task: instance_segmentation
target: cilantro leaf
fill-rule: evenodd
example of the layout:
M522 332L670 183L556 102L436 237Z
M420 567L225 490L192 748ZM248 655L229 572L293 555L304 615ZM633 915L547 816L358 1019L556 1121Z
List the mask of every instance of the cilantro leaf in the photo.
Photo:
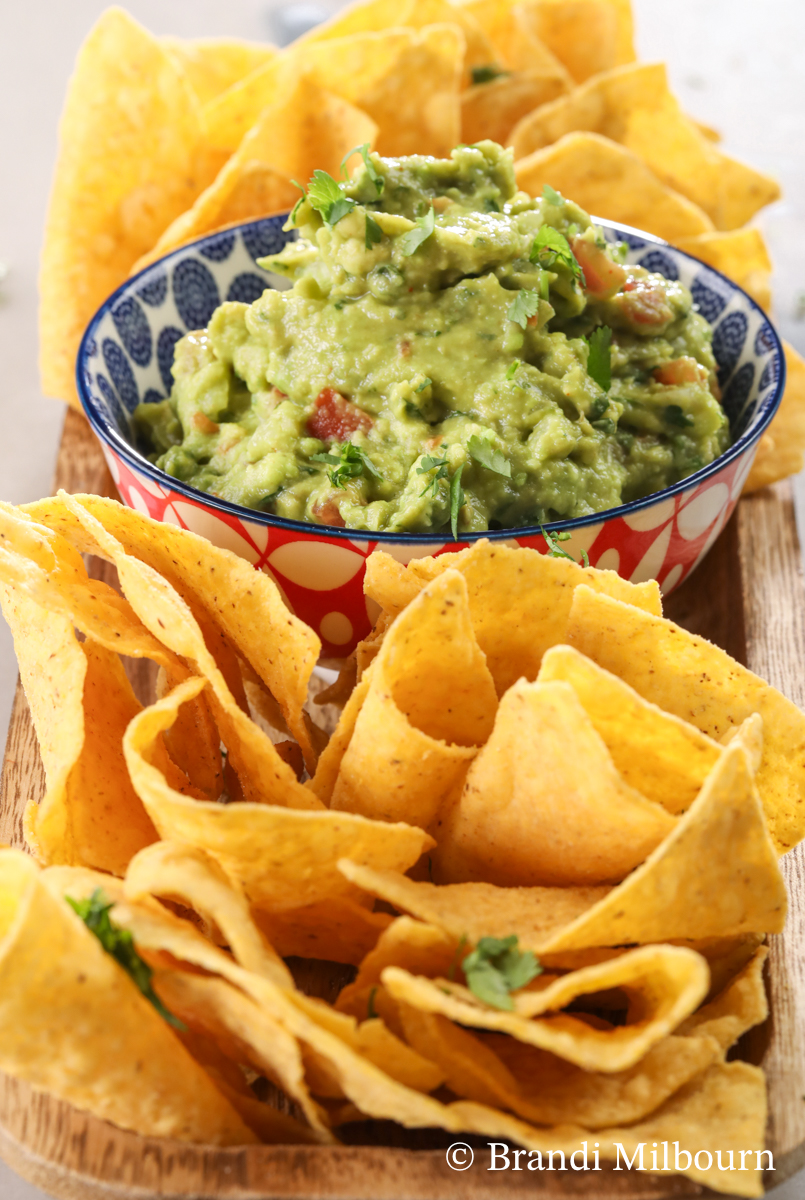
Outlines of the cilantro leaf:
M399 239L399 245L403 255L410 256L433 234L435 227L435 211L432 205L423 217L417 217L415 227L404 234Z
M374 185L378 196L382 195L385 184L385 179L376 169L369 155L369 143L368 142L355 147L347 153L342 161L341 166L342 173L346 174L346 163L353 154L360 153L368 176Z
M107 902L101 889L97 887L89 898L77 900L65 895L65 900L99 941L106 952L112 956L129 976L143 995L167 1022L177 1029L182 1031L187 1027L166 1009L153 989L151 982L153 971L136 951L132 933L115 925L109 916L113 903Z
M612 330L607 326L598 326L586 340L589 347L587 373L604 392L608 392L611 385L611 348Z
M473 434L469 440L467 448L469 453L474 460L483 466L497 474L507 478L511 478L511 466L504 454L497 450L486 440L477 435Z
M561 194L554 189L550 185L544 184L542 194L544 199L549 203L553 205L560 205L564 203L564 199Z
M584 283L584 276L581 268L573 253L567 238L557 230L544 223L538 232L531 249L530 256L530 262L537 263L547 270L556 266L563 266L569 270L574 278Z
M563 531L553 534L540 525L539 529L548 547L548 556L567 559L572 562L576 562L572 555L560 547L559 542L567 541L571 539L571 534L567 531ZM577 564L585 567L589 567L589 559L586 551L583 549L581 563Z
M521 360L515 359L507 369L505 379L509 380L513 379L521 365Z
M432 380L426 376L415 390L417 394L421 393L428 387L432 385Z
M519 325L523 330L527 327L528 319L536 315L539 310L540 297L537 291L522 288L517 294L507 313L508 319Z
M294 206L290 214L289 219L290 225L295 225L296 221L296 215L301 205L307 198L307 194L305 188L295 180L291 180L291 183L301 191L301 196Z
M454 540L457 540L458 535L457 526L459 512L464 503L464 494L461 484L461 478L465 464L461 464L454 473L450 481L450 501L451 529Z
M449 471L449 464L444 452L447 446L443 444L441 448L444 454L440 459L432 455L423 457L416 473L425 475L435 471L423 489L421 496L425 496L429 492L435 497L438 493L438 484L441 479L447 478Z
M333 226L341 219L356 207L356 202L345 197L338 183L327 172L317 169L314 173L308 188L307 196L311 206L321 213L327 224Z
M328 474L331 484L338 488L344 488L348 480L360 477L365 474L377 479L383 478L380 473L370 459L361 448L348 441L343 444L339 456L328 452L322 452L310 456L311 461L328 463L334 467Z
M694 417L687 413L678 405L669 405L665 407L665 418L668 423L680 428L684 428L694 426Z
M471 73L472 83L475 85L487 83L503 76L507 76L512 73L499 67L495 64L484 64L472 68Z
M511 1011L514 1006L509 993L523 987L542 972L542 968L532 951L519 951L517 935L504 938L485 937L480 939L475 949L464 960L462 965L468 988L480 999L494 1008Z
M368 251L382 240L382 231L380 227L367 210L365 220L365 247Z

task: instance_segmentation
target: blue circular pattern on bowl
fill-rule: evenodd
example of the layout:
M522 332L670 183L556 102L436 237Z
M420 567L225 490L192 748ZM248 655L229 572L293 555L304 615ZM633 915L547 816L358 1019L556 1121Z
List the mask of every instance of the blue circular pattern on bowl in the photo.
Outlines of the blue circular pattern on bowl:
M285 214L256 221L208 236L177 250L125 283L99 310L86 332L77 360L79 393L95 432L138 471L206 504L211 498L160 472L133 447L130 415L142 395L146 401L161 399L171 391L174 344L187 332L205 326L223 297L250 303L267 287L286 289L288 280L256 266L256 260L277 253L297 234L283 231ZM670 488L614 510L562 523L573 527L597 523L611 514L632 512L656 503L659 497L690 489L742 454L759 437L779 403L784 360L779 340L764 313L749 297L717 271L650 235L598 220L608 241L627 243L626 260L682 281L691 291L695 306L714 327L713 347L734 444L717 461ZM298 524L234 505L215 502L224 508L258 523ZM483 536L506 538L508 530L465 536L464 541ZM416 542L443 541L443 535L417 534ZM352 531L327 528L328 537L349 537ZM374 533L373 540L400 541L400 535Z

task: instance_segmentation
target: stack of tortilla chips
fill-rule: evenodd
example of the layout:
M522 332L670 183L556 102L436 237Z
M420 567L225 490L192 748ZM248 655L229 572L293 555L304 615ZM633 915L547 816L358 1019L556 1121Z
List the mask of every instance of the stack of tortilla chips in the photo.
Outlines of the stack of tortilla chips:
M29 805L24 825L30 851L0 850L0 1069L126 1129L202 1143L335 1142L342 1127L373 1118L514 1142L537 1164L595 1142L603 1162L646 1143L678 1142L684 1154L670 1166L721 1192L759 1196L766 1113L764 1073L727 1052L768 1013L762 977L765 935L783 929L787 897L777 858L805 834L805 714L719 649L664 619L656 583L630 584L612 573L483 541L460 553L401 565L381 552L369 558L366 587L381 616L339 689L345 706L329 740L304 709L319 639L286 609L272 580L226 550L106 499L62 494L19 509L0 505L0 601L12 630L45 768L46 794ZM115 567L120 590L86 574L87 553ZM749 1153L753 1170L730 1171L729 1154Z
M780 194L777 182L721 151L717 133L686 116L670 90L664 64L635 62L630 0L372 0L356 4L280 52L269 45L153 37L118 7L103 14L80 51L62 117L60 148L45 235L41 274L41 369L44 392L78 405L73 374L79 340L94 311L131 271L196 237L237 222L288 209L317 167L338 177L342 159L366 141L382 154L447 156L455 144L489 138L513 147L520 187L535 195L547 183L596 215L652 232L720 269L769 309L771 264L760 230L746 223ZM800 470L805 450L805 363L787 346L789 380L784 404L762 444L745 490L751 491Z

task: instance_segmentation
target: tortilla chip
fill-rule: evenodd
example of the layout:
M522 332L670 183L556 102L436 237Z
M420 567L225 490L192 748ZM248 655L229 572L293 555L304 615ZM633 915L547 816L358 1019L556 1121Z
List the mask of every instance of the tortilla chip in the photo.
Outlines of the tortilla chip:
M468 764L491 732L497 700L493 681L473 634L467 599L467 586L461 573L447 571L426 587L391 627L369 675L366 694L338 772L331 799L331 809L359 813L377 820L403 820L426 829L438 821L442 805L453 788L462 780Z
M155 243L164 229L191 204L211 178L202 145L202 126L198 105L187 80L155 38L118 7L103 13L81 48L69 86L60 127L60 150L50 199L40 271L40 366L43 392L80 407L74 381L77 345L91 316L106 297L125 279L133 264Z
M720 994L689 1017L678 1030L680 1034L712 1037L724 1054L749 1029L764 1022L769 1017L769 1007L763 980L763 970L768 951L766 947L761 947L743 969Z
M382 869L407 870L432 843L424 831L402 824L393 825L321 809L313 795L294 782L317 806L316 812L262 803L239 802L223 805L189 799L172 789L153 761L153 747L160 732L168 727L184 698L203 686L203 680L192 679L141 713L129 726L123 745L132 781L163 838L196 847L213 857L236 886L241 886L251 905L282 913L335 896L359 896L335 865L345 856Z
M52 895L34 862L19 851L1 850L0 857L0 1014L3 1029L0 1062L3 1071L120 1127L146 1135L219 1145L245 1144L257 1140L203 1070L192 1059L170 1027L60 895Z
M435 858L439 880L446 883L479 880L503 886L590 885L619 882L654 850L673 829L677 822L663 807L646 798L622 779L605 745L570 684L562 681L529 683L521 679L501 699L491 737L470 766L462 793L444 815Z
M570 684L596 731L603 740L623 781L673 814L684 812L695 799L720 755L721 747L694 726L647 702L624 682L569 646L555 646L545 653L538 677L539 682L564 681Z
M756 712L762 716L764 738L763 757L755 780L764 808L771 836L780 854L792 848L805 835L805 715L773 687L730 658L723 650L662 618L656 618L584 587L576 590L568 627L568 642L626 682L648 701L692 724L715 740Z
M385 929L393 922L387 913L373 912L345 897L329 897L325 900L281 913L261 911L255 912L255 919L281 957L295 956L358 965L373 948Z
M738 746L727 748L696 799L672 833L634 873L595 905L541 944L545 952L662 941L675 938L731 937L743 933L782 931L787 907L786 891L742 748Z
M538 990L524 989L512 994L513 1013L493 1008L478 1000L467 987L443 978L431 980L393 966L385 968L381 976L384 987L397 1000L425 1012L440 1014L466 1027L505 1033L524 1043L552 1053L587 1071L618 1072L632 1068L650 1049L669 1034L696 1008L708 990L709 972L705 961L693 951L671 946L649 946L633 950L613 960L545 981ZM619 988L629 997L626 1024L595 1027L568 1009L575 999Z
M310 787L322 802L329 807L344 756L352 738L357 720L369 690L369 678L367 674L354 689L342 712L335 730L319 759L315 774L306 786Z
M216 39L184 39L173 37L161 37L160 44L179 69L184 72L199 104L203 107L236 83L273 59L278 53L274 46L226 38Z
M297 73L281 60L277 66L279 94L275 103L266 107L221 171L188 211L179 216L137 265L138 269L190 240L234 222L253 219L292 207L300 192L291 182L292 178L307 182L317 167L338 178L342 158L356 145L374 142L378 127L365 113Z
M23 507L22 511L65 536L81 553L91 553L113 562L121 549L110 544L92 524L93 516L128 555L150 566L182 597L207 632L208 647L231 689L240 685L240 673L235 662L236 679L232 675L233 650L246 661L278 702L291 733L300 744L310 770L315 766L315 756L303 710L306 703L310 677L320 651L320 642L315 633L289 611L271 578L231 551L215 546L202 536L150 518L114 501L94 496L68 497L64 494Z
M537 71L562 80L564 91L572 87L572 78L556 54L545 45L534 32L533 23L529 18L529 7L523 4L513 4L506 0L469 0L460 6L472 15L491 43L493 52L484 65L502 67L510 71Z
M445 1071L447 1085L456 1095L510 1111L534 1124L546 1126L576 1122L592 1130L615 1124L636 1121L653 1111L678 1089L706 1069L717 1056L717 1046L710 1037L668 1037L657 1043L633 1068L612 1074L585 1071L550 1053L531 1047L502 1034L475 1035L440 1015L422 1012L405 1004L398 1005L407 1041Z
M461 138L468 144L488 138L506 146L511 131L520 120L538 106L548 103L567 90L567 84L563 74L549 70L532 69L509 74L470 87L461 95Z
M403 916L397 918L383 931L376 944L360 964L356 979L340 991L336 1005L340 1011L353 1012L356 998L365 994L368 989L380 984L381 975L386 966L394 965L402 967L413 974L430 976L446 975L456 959L457 938L432 925Z
M711 230L714 226L706 213L684 197L664 185L639 158L614 142L593 133L578 132L566 135L554 144L514 163L518 185L532 195L539 195L544 185L548 184L574 200L593 215L646 230L673 243L681 237Z
M430 883L416 882L399 873L366 867L352 861L342 861L338 865L345 877L361 888L379 897L396 908L412 914L452 936L457 941L464 938L474 945L483 937L506 937L516 933L520 948L538 952L566 927L603 901L611 889L588 887L545 888L502 888L486 883L467 883L438 886ZM396 930L395 939L404 937L404 930ZM378 950L385 944L381 939Z
M633 59L631 5L626 0L539 0L523 6L534 34L558 57L579 84L591 76Z
M800 471L805 461L805 361L789 343L784 342L786 366L786 383L782 402L765 435L761 438L753 464L741 494L749 494Z
M543 655L550 646L566 641L567 622L574 589L581 583L659 616L662 610L659 588L655 581L635 586L611 571L584 568L568 560L553 558L525 548L512 548L482 539L469 548L458 553L413 560L404 566L381 551L375 551L367 560L364 588L367 595L392 616L402 611L425 586L445 570L459 570L466 579L473 630L490 668L499 697L522 676L532 681L537 676Z
M771 280L772 264L762 232L756 226L746 228L700 234L694 237L678 239L679 248L709 264L726 275L746 291L768 312L771 306Z

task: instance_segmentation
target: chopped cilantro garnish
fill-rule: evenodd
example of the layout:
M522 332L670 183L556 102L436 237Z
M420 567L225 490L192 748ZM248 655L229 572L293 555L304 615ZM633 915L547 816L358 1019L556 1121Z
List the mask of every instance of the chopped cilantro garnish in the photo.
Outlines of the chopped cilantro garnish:
M521 360L515 359L508 368L506 372L506 380L510 380L513 379L521 365Z
M516 298L510 306L507 313L508 319L519 325L524 329L528 326L528 319L538 314L540 298L538 292L528 289L522 289L517 294Z
M687 413L678 405L669 405L665 407L665 418L668 423L680 428L686 428L695 425L694 417Z
M365 247L368 251L382 240L382 230L375 220L366 211L365 222Z
M353 154L360 153L368 176L373 183L378 197L382 194L385 184L385 179L376 169L369 155L369 143L367 142L350 150L344 157L341 164L342 173L346 174L346 163Z
M308 187L307 197L312 207L321 213L326 223L333 226L356 207L356 202L344 196L340 186L327 172L317 169Z
M545 184L543 187L543 198L552 205L560 205L564 203L564 200L561 194L559 193L549 185Z
M410 256L433 234L435 227L435 211L432 205L424 216L416 218L416 226L399 238L399 245L403 255Z
M532 245L530 256L530 262L538 263L545 269L561 266L569 269L574 279L584 282L584 276L579 264L575 257L568 241L559 231L544 223L539 231Z
M540 524L540 531L548 547L548 556L567 559L572 562L576 562L572 555L560 547L559 543L570 540L571 534L566 531L561 531L555 534L548 531ZM589 567L589 559L586 551L583 549L581 565L585 567Z
M417 394L421 393L428 387L432 385L432 380L428 377L424 377L424 378L417 388L415 390Z
M301 205L307 198L307 194L305 188L295 180L291 180L292 184L299 189L302 194L300 198L296 203L290 214L289 219L290 226L295 224L296 215Z
M471 69L472 84L482 84L490 82L500 77L508 75L512 73L499 67L495 64L486 64L477 66Z
M507 478L511 478L511 466L504 454L497 450L486 440L477 435L473 434L469 440L467 447L469 453L474 460L491 471Z
M612 330L607 326L598 326L586 340L589 347L587 373L603 391L608 392L611 385L611 348Z
M108 915L114 903L106 901L101 889L97 887L89 898L77 900L65 895L66 901L100 942L104 950L113 957L126 972L144 996L167 1022L179 1030L184 1030L186 1026L167 1010L153 989L151 982L153 971L136 951L132 933L115 925Z
M516 934L505 938L484 937L480 939L475 949L463 960L462 967L469 989L480 999L492 1007L511 1011L514 1007L510 993L523 987L542 972L542 967L532 951L521 951L517 948L518 940Z
M336 455L326 452L318 453L310 456L312 461L330 464L334 469L327 472L332 485L339 488L345 487L348 480L360 477L365 473L376 479L382 478L381 474L361 448L348 441L342 445L340 454Z
M431 471L435 471L420 495L425 496L429 492L435 497L438 493L438 481L447 477L449 472L449 465L448 460L444 453L447 447L443 444L441 449L444 457L438 458L432 455L423 457L420 465L417 469L417 473L421 475L429 474Z
M461 484L461 478L465 464L461 464L454 473L450 481L450 503L451 529L454 540L457 540L458 534L458 520L459 512L464 503L464 494Z

